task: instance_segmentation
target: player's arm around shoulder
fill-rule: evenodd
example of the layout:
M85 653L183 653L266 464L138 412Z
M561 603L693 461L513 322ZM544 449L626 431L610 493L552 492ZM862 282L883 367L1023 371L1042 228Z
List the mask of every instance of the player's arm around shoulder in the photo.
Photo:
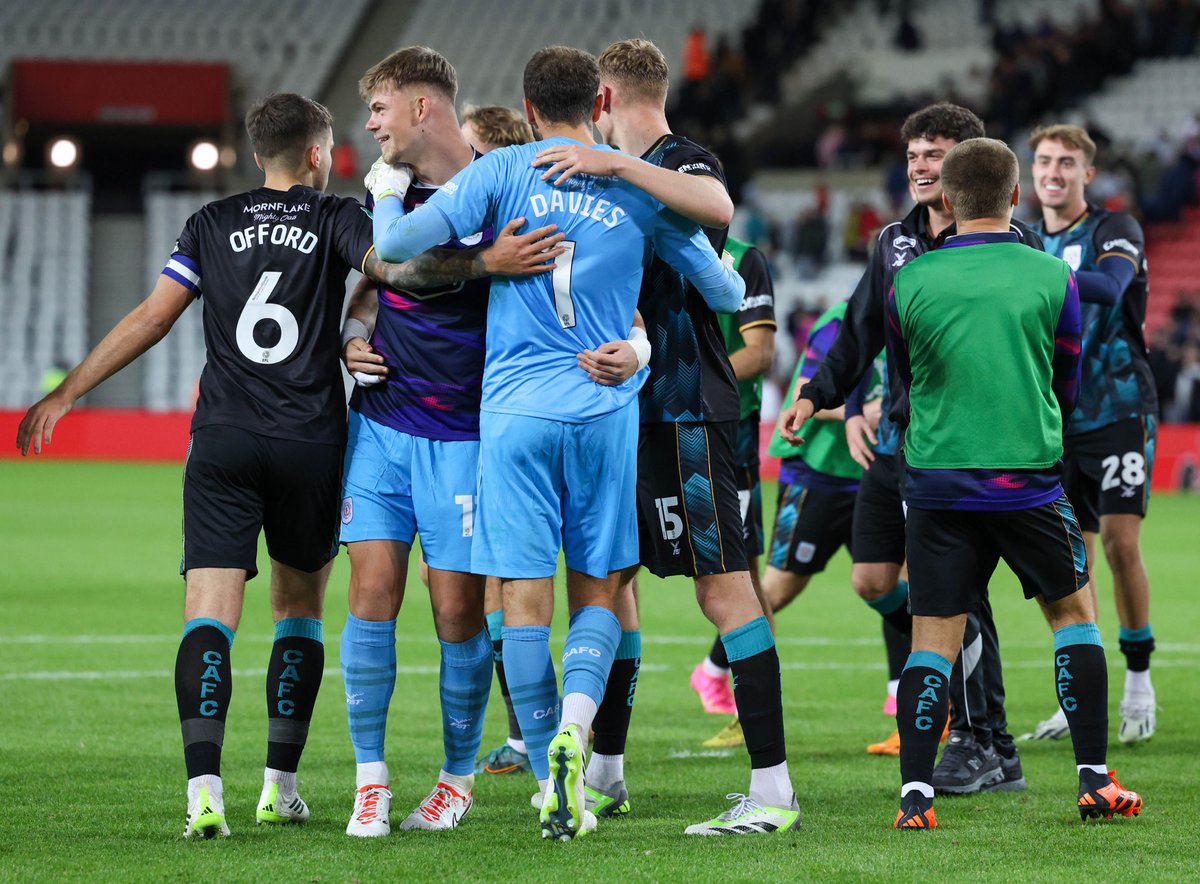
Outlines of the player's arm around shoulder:
M36 454L40 454L43 444L50 444L55 425L73 406L78 399L140 356L165 336L195 297L195 292L167 276L162 274L148 297L123 318L53 391L29 409L19 425L16 443L22 454L27 455L31 446Z
M705 227L725 228L733 218L734 205L725 187L719 179L710 175L688 173L660 167L619 151L569 144L551 146L539 152L532 162L533 167L549 166L541 178L558 186L578 174L617 177L642 190L681 215Z

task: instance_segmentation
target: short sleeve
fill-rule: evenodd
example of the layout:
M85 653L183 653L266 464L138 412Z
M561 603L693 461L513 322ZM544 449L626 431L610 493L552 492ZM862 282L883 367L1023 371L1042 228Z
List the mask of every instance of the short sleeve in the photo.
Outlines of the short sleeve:
M750 248L743 256L738 266L738 272L746 283L746 294L738 314L738 324L740 330L758 326L776 327L774 304L774 290L765 256L757 248Z
M712 154L698 145L688 142L678 144L664 154L662 166L666 168L692 175L706 175L724 182L724 178L718 161Z
M188 219L162 272L166 276L182 285L198 297L202 294L202 274L200 262L200 245L197 233L199 225L199 213L195 213Z

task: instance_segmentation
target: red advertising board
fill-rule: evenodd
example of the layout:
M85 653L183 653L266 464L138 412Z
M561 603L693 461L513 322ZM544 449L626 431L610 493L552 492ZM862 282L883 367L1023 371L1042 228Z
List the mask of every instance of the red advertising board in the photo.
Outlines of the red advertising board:
M53 441L42 456L56 459L130 461L182 461L186 455L191 412L160 413L126 409L80 409L69 413L55 429ZM1200 492L1200 424L1159 425L1153 473L1153 487L1157 492L1189 488ZM13 444L22 411L0 411L0 459L20 457ZM763 478L773 479L778 476L779 459L767 456L765 451L774 425L764 422L760 434Z
M12 116L32 123L203 127L221 125L229 118L230 74L227 65L210 63L149 63L85 61L13 60L10 84Z

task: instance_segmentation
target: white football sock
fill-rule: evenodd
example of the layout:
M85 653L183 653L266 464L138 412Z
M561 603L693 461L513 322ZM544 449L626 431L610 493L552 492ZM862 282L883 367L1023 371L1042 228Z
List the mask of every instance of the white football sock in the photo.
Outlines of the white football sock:
M559 731L565 730L570 724L579 727L581 741L586 745L593 720L596 714L598 706L595 700L580 692L572 692L563 698Z
M525 741L521 739L516 739L509 737L506 742L510 747L521 754L528 755L528 753Z
M202 775L188 780L187 791L189 802L196 797L200 788L207 788L211 797L215 797L219 799L223 799L223 784L220 776L216 775Z
M288 796L296 792L296 772L287 772L265 767L264 772L264 785L272 783L278 784L280 793Z
M586 782L594 787L601 788L612 786L623 779L623 755L605 755L598 753L593 753L588 763L585 778Z
M439 771L438 781L451 787L464 796L472 790L475 777L473 773L466 775L453 775L443 769Z
M711 677L718 678L728 677L730 669L720 667L713 663L709 657L706 657L702 663L702 667L705 674Z
M795 793L788 772L787 761L771 767L752 769L749 793L750 798L763 806L786 808L790 807Z
M386 761L358 763L356 769L356 790L368 785L380 785L385 787L389 786L389 776Z
M1149 669L1140 672L1126 671L1124 694L1127 699L1132 694L1154 695L1154 690L1151 681Z
M894 699L897 697L899 681L897 678L892 680L888 680L887 685L887 695Z

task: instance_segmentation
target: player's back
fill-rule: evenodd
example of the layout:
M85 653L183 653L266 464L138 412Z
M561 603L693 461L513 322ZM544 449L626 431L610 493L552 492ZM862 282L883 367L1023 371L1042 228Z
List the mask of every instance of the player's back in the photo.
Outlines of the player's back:
M193 429L212 424L237 426L274 437L338 443L345 434L345 399L339 366L339 321L350 267L361 269L372 243L370 220L358 203L298 185L285 192L261 188L210 203L189 218L165 272L192 288L203 300L203 324L207 355Z
M559 136L541 142L494 150L462 172L429 203L444 211L454 230L479 229L489 223L501 225L518 216L527 218L526 229L552 224L565 235L566 252L555 260L556 269L550 274L524 278L495 278L490 296L482 410L557 417L566 420L590 420L613 411L630 401L640 388L644 372L616 388L594 384L576 364L577 353L629 335L644 268L650 258L652 241L667 231L673 242L688 242L696 228L664 211L661 204L644 192L616 178L579 175L560 186L541 180L542 170L530 166L535 154L551 145L577 143ZM485 186L492 196L485 214L480 214L468 189Z

